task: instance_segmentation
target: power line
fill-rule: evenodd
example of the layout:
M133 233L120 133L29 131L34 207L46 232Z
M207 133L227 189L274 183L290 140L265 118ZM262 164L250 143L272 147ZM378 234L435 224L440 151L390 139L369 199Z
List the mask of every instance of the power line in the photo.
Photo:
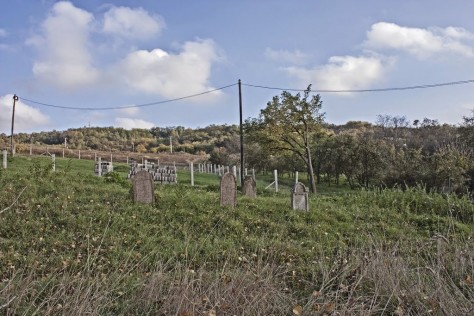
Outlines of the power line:
M131 108L145 107L178 101L195 97L207 94L228 88L237 85L237 82L229 85L218 88L211 90L195 94L167 100L153 102L149 103L134 105L127 106L105 107L92 108L90 107L75 107L50 104L32 100L26 98L20 97L20 99L28 102L43 106L56 108L70 110L98 111L107 110L117 110Z
M372 89L364 89L332 90L316 89L312 89L312 92L329 93L351 93L374 92L401 91L406 90L423 89L440 87L474 83L474 79L472 80L467 80L450 82L433 84L418 85L414 86L399 87L395 87ZM288 91L297 92L303 92L307 89L299 89L285 88L271 87L259 85L248 84L242 83L242 85L255 88L274 90Z
M195 94L172 99L142 104L126 106L104 107L99 107L95 108L89 107L75 107L58 105L41 102L21 97L20 99L28 102L43 106L61 109L72 110L94 111L115 110L144 107L174 102L182 100L196 97L214 92L232 87L238 85L238 83L233 83L219 88ZM352 93L375 92L402 91L406 90L423 89L466 84L474 83L474 79L469 80L455 81L442 83L418 85L412 86L369 89L342 89L338 90L324 89L313 89L312 92L317 93ZM241 83L244 86L262 89L298 92L303 92L307 89L282 88L280 87L272 87L260 85Z

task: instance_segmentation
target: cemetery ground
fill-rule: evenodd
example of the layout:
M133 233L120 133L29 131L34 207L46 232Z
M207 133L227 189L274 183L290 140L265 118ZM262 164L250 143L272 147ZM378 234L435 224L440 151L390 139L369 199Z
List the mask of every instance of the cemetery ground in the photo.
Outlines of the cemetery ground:
M238 195L236 208L219 207L218 175L195 173L195 187L190 187L186 171L179 171L177 185L155 185L155 204L133 204L130 180L125 180L128 166L116 165L111 176L101 178L93 175L93 161L56 158L56 172L52 171L49 158L16 157L8 161L8 169L0 171L0 313L6 315L269 315L468 315L474 312L474 206L468 198L425 192L422 187L413 189L354 190L317 187L320 193L310 196L309 212L291 210L289 189L280 183L281 192L264 191L265 183L257 179L258 197L254 199Z

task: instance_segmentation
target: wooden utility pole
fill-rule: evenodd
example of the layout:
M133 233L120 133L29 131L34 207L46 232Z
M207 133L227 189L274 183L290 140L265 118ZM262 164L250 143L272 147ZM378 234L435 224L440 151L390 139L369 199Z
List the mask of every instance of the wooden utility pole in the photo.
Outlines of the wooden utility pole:
M239 78L238 82L239 94L239 104L240 124L240 171L241 169L240 176L240 182L243 187L244 176L243 174L244 166L244 144L243 129L242 108L242 100L241 85L241 81Z
M13 104L12 117L11 132L10 149L12 157L14 156L14 147L13 143L14 125L14 121L15 113L16 101L20 100L19 99L19 97L15 94L14 93L13 100Z

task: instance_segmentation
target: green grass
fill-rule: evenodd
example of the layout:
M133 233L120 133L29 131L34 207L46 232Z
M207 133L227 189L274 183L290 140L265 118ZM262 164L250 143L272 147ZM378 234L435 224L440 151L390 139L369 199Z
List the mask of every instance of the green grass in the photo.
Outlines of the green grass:
M0 243L0 305L8 303L8 297L18 297L10 303L18 314L32 314L40 303L41 314L54 314L54 306L66 304L59 299L63 286L71 286L98 291L87 300L97 300L97 314L136 313L139 307L144 309L138 314L152 314L170 304L175 283L187 289L195 282L201 282L195 293L208 294L217 286L222 297L226 292L222 289L232 283L224 280L241 280L248 288L240 294L247 300L246 291L259 291L243 281L247 273L262 281L278 302L284 302L289 310L268 311L264 313L289 314L292 305L299 304L324 307L327 302L339 302L339 306L350 307L330 295L339 291L339 286L356 286L365 295L371 296L378 289L368 272L354 280L345 279L355 269L368 268L368 258L387 252L390 259L395 252L403 260L408 272L418 267L420 261L440 257L439 246L433 239L441 236L448 241L453 256L442 260L459 260L446 267L446 273L457 282L474 273L472 244L474 223L474 205L466 198L426 193L423 189L370 191L346 191L342 194L317 194L310 197L310 213L291 210L289 191L283 190L277 194L263 191L264 182L258 182L259 196L256 200L239 195L236 209L219 207L218 176L208 174L195 174L195 187L188 186L189 173L180 170L177 185L155 185L156 204L152 205L134 205L130 195L131 183L125 179L127 167L119 164L120 181L93 176L93 161L57 159L56 173L51 171L49 159L17 157L10 161L8 169L0 171L0 212ZM160 298L149 298L156 288L146 288L158 273L163 276ZM396 309L398 303L387 296L373 298L380 305ZM474 298L472 284L466 283L465 287L455 286L467 299ZM202 298L195 298L200 301L199 313L204 314ZM80 306L81 299L71 294L69 304L74 297ZM315 290L324 294L320 298L313 295ZM75 292L75 295L93 295L88 292ZM243 313L236 304L234 313ZM187 311L193 305L186 300ZM28 305L31 310L20 308ZM174 312L184 309L175 307Z

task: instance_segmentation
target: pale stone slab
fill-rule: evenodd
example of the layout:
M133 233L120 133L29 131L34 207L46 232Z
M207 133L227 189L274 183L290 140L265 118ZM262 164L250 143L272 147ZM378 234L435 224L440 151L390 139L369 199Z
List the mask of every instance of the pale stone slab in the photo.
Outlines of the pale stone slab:
M293 210L300 210L309 211L308 192L305 186L300 182L297 182L293 187L291 191L291 203Z
M138 171L133 178L133 197L135 203L147 203L149 204L154 203L154 185L152 176L149 172L145 171Z
M222 177L220 183L220 205L223 206L230 206L235 207L236 205L236 181L235 176L231 173L225 173Z
M251 176L246 176L243 183L242 192L243 195L248 196L254 198L257 196L256 189L256 183L253 177Z

